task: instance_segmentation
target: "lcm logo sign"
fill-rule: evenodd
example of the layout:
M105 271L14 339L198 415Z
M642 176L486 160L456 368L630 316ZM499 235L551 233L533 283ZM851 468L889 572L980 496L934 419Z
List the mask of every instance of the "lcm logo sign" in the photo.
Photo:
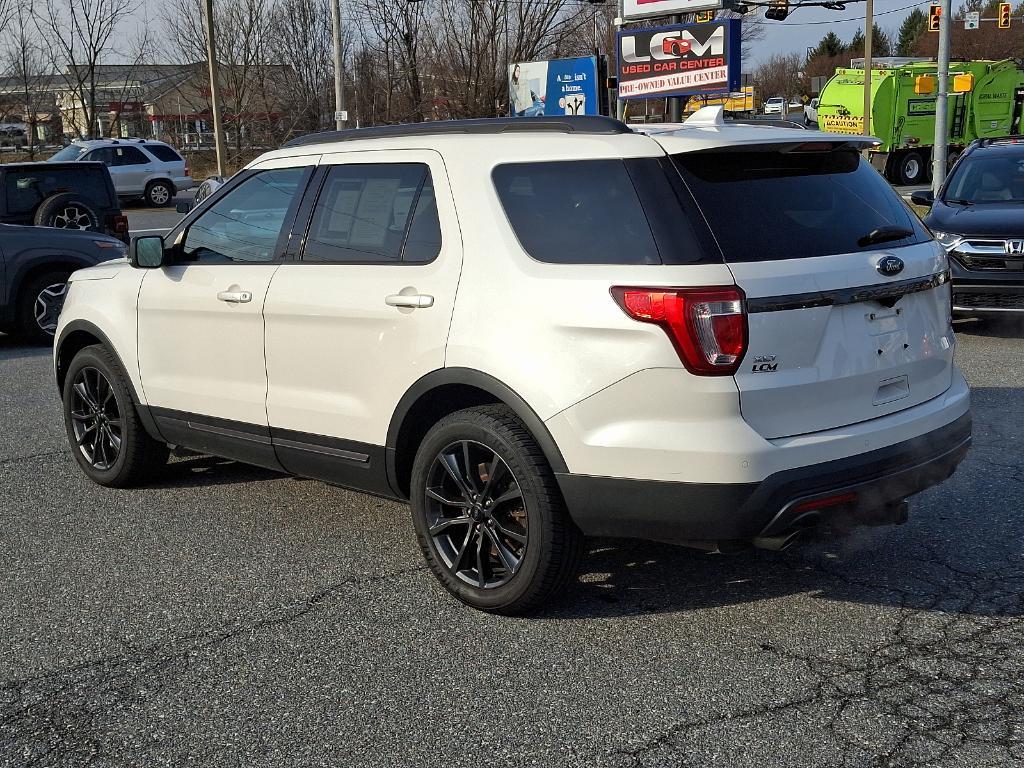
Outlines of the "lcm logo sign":
M621 41L621 52L622 60L629 63L640 63L655 60L662 61L673 60L690 56L698 57L709 56L725 56L725 27L719 27L702 43L687 30L672 30L651 35L646 51L637 51L637 36L624 35Z

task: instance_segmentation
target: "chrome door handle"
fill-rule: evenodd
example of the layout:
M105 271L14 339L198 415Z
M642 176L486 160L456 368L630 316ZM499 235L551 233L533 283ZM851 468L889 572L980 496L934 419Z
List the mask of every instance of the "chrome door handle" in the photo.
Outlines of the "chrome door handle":
M423 294L406 295L400 294L394 294L386 297L385 301L388 306L416 308L427 308L432 306L434 302L434 296Z
M222 291L217 294L217 299L229 303L247 303L251 301L253 295L248 291L235 291L230 290L226 291Z

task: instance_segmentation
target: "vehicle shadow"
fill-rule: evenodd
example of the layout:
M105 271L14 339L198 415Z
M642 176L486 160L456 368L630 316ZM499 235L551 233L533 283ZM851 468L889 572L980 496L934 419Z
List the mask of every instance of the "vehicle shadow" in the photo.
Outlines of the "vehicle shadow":
M1006 338L1013 339L1024 338L1024 317L1014 316L1008 316L1004 318L968 318L954 321L954 331L958 334L996 338Z
M174 455L155 481L147 484L147 488L172 489L246 483L279 479L285 476L275 471L209 455L190 453L186 455Z
M0 360L11 360L23 358L47 357L52 355L52 344L42 345L30 344L15 336L0 333Z

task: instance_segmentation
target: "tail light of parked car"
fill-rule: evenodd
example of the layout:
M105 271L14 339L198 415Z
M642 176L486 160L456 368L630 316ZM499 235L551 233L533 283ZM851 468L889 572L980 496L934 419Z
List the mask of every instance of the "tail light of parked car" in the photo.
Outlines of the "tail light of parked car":
M190 168L187 160L185 160L184 171L185 176L190 176Z
M127 242L129 235L129 223L127 217L122 214L114 214L107 217L107 222L109 229L115 236Z
M703 288L652 288L616 287L612 289L612 294L619 306L633 319L660 325L669 336L687 370L698 375L734 375L747 349L748 332L744 293L736 286Z

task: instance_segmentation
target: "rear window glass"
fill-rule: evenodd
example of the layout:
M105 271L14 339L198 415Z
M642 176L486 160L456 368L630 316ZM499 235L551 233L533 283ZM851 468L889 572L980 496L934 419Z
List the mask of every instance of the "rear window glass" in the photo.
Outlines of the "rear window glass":
M700 246L669 177L657 158L625 160L614 159L506 164L494 168L493 178L500 201L519 241L528 254L538 261L565 264L636 264L691 263L703 260L706 250Z
M145 149L160 161L167 162L183 162L183 158L171 147L164 145L145 145Z
M779 152L775 151L695 152L673 156L679 170L707 220L727 260L731 262L764 261L812 257L896 247L929 240L929 234L885 180L856 151L840 150L829 152ZM908 237L883 243L859 245L858 240L882 227L901 227L914 233Z
M54 194L69 192L80 196L86 201L96 206L109 207L111 203L108 193L108 185L105 176L106 170L100 167L79 166L74 168L49 169L46 163L41 163L37 166L22 168L8 168L4 175L4 182L7 212L13 214L30 213L46 198Z

